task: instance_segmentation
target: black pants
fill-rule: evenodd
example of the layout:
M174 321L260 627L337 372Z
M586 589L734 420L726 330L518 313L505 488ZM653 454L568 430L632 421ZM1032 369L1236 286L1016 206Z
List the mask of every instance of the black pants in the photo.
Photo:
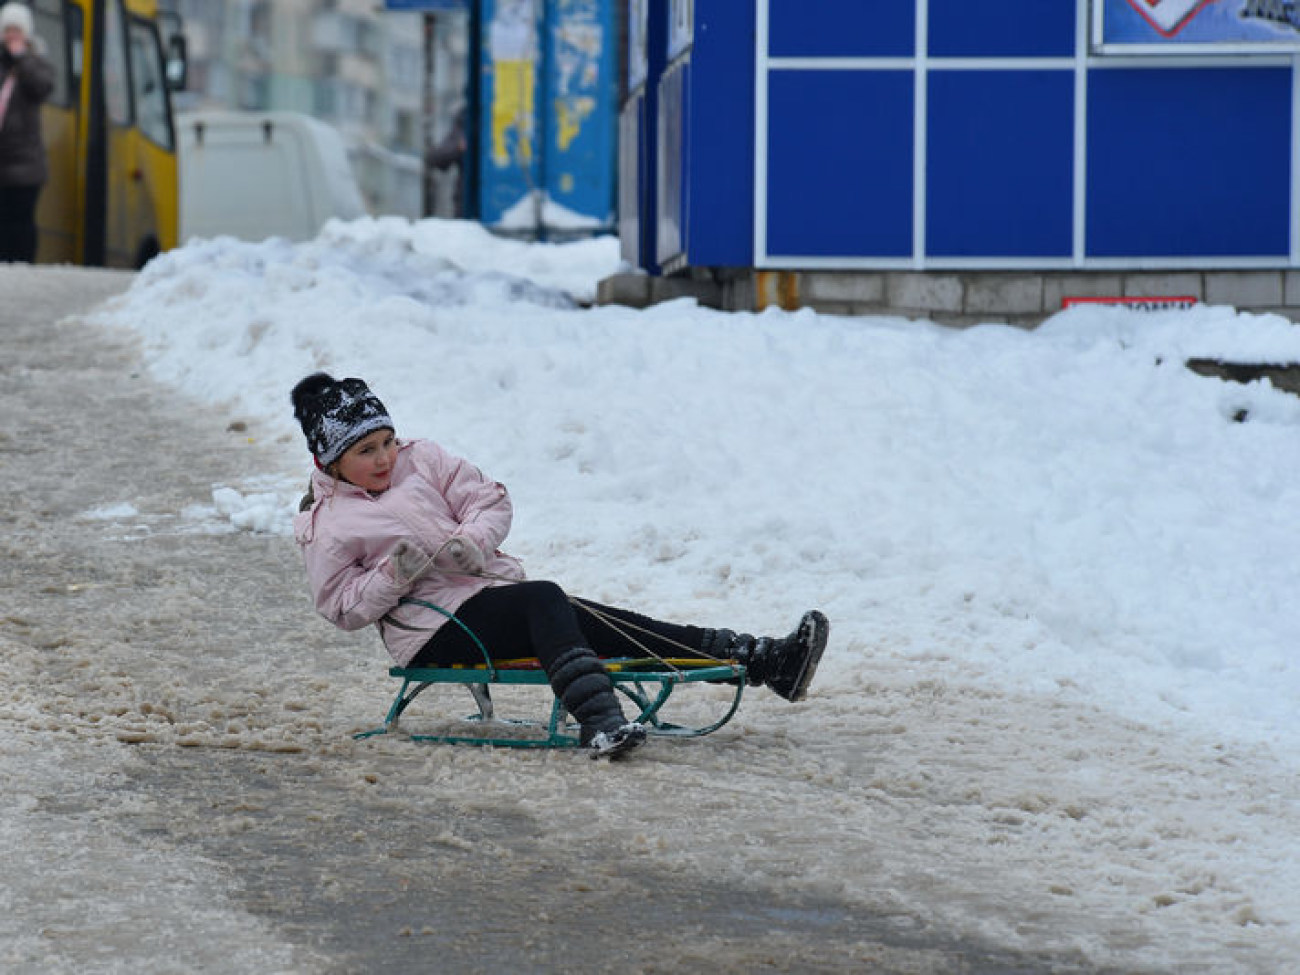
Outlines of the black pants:
M0 262L34 262L37 244L37 231L35 219L35 212L41 186L0 186Z
M577 646L588 646L601 658L648 657L647 650L664 657L688 657L700 655L706 637L713 632L703 628L663 622L636 613L583 600L576 607L557 584L545 581L530 581L485 589L465 602L454 615L478 637L493 659L537 657L549 674L552 662L562 653ZM482 663L484 654L462 627L449 619L406 666L413 667L434 667L460 663Z

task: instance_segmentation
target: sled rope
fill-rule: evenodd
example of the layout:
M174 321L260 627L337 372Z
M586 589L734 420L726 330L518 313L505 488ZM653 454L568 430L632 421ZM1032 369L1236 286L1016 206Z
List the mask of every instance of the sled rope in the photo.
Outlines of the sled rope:
M630 631L634 630L671 645L684 652L689 657L697 657L724 664L728 659L713 656L692 648L682 643L630 622L616 620L577 597L568 596L570 603L589 614L595 619L616 632L646 653L648 657L656 660L675 672L681 670L666 658L650 649L646 644L636 638ZM494 572L480 571L472 574L482 578L511 583L520 581Z
M576 597L569 597L571 603L587 612L599 621L619 633L629 641L641 649L650 657L659 661L674 671L680 670L667 659L656 653L630 633L628 629L633 629L667 643L685 652L687 656L696 656L719 663L726 662L721 658L713 657L670 638L654 632L627 621L617 621Z
M686 656L694 656L717 663L727 663L729 658L707 654L702 650L697 650L662 634L625 620L617 620L573 595L569 595L568 601L611 629L634 646L640 647L649 658L656 660L672 671L681 671L665 656L660 656L630 633L633 629L685 651ZM518 582L517 578L501 575L497 572L479 571L465 574L502 582Z

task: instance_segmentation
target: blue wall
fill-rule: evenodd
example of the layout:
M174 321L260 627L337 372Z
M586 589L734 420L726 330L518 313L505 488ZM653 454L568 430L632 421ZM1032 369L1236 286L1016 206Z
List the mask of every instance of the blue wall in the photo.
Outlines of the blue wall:
M928 254L947 257L1017 254L1035 257L1069 257L1072 245L1073 127L1072 115L1073 79L1069 72L1008 70L1000 71L936 71L929 77L926 233Z
M768 139L768 186L788 188L788 192L772 194L768 212L770 243L780 250L818 256L846 253L910 254L913 170L910 153L913 110L911 74L902 72L786 71L772 78L769 94L770 118L781 120ZM884 145L903 147L908 151L881 151Z
M876 0L867 4L860 0L772 0L770 7L770 55L776 57L873 57L910 56L914 50L914 0Z
M734 266L751 264L753 251L754 87L754 11L752 5L730 0L695 0L693 38L685 54L666 66L658 83L658 212L657 259L661 264L684 258L695 266ZM674 13L674 3L667 3L662 13L670 19Z
M1089 267L1168 266L1300 266L1295 237L1293 64L1285 52L1201 56L1196 62L1174 56L1094 56L1086 0L751 0L696 0L693 43L659 80L673 96L659 103L660 127L681 125L680 144L658 159L656 179L670 190L660 201L658 257L674 266ZM756 52L755 34L767 37L766 51Z
M1292 85L1290 68L1173 68L1165 69L1119 69L1096 73L1089 85L1088 201L1089 253L1103 257L1128 257L1148 254L1236 256L1285 253L1289 251Z
M928 55L932 57L1070 57L1074 55L1076 34L1076 9L1068 0L981 0L975 4L968 0L930 0ZM914 12L914 4L908 1L909 12Z

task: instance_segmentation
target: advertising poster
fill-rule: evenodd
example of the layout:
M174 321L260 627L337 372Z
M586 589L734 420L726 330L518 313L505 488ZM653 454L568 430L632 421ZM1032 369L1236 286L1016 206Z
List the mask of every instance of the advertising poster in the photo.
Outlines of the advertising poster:
M480 168L481 217L486 224L539 240L609 228L613 218L616 162L615 118L617 85L618 35L614 29L613 0L483 0L483 47L481 128L483 143Z
M1235 53L1266 50L1292 51L1300 48L1300 2L1296 0L1094 0L1094 44L1102 53Z

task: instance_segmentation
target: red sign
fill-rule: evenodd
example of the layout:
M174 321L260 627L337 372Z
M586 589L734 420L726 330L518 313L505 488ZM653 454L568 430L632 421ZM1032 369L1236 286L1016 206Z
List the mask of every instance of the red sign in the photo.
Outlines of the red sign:
M1158 32L1165 37L1173 37L1204 7L1213 0L1128 0L1129 4Z
M1068 308L1088 304L1124 307L1132 310L1145 311L1183 310L1193 307L1198 303L1194 296L1067 296L1062 299L1062 308Z

